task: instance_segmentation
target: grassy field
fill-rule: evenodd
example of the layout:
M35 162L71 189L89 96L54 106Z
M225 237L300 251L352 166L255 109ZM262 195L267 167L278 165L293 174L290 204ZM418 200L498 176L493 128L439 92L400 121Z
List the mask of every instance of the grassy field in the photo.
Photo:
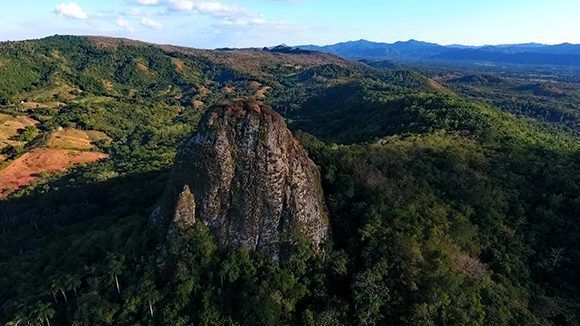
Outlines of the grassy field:
M27 127L36 125L39 122L26 116L16 116L5 114L0 114L0 149L1 149L9 145L16 146L22 146L26 143L15 139L19 134L23 130Z
M103 132L91 130L82 130L71 128L65 128L52 132L49 136L47 144L47 147L51 148L60 149L85 150L89 150L94 147L93 143L102 140L110 140L110 138Z

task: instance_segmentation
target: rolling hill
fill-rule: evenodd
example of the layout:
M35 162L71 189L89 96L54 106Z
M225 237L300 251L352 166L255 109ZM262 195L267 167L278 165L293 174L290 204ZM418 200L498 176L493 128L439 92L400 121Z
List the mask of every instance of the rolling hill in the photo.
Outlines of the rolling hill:
M287 48L202 50L102 37L55 36L42 39L0 44L0 115L4 124L1 171L17 172L24 164L33 183L21 184L0 201L0 322L11 324L133 325L138 324L205 325L342 325L404 324L543 325L576 324L580 307L580 253L576 248L580 238L580 143L575 132L577 91L574 77L538 83L542 71L516 78L492 71L480 72L417 68L390 62L354 62L332 54ZM437 55L438 45L410 42L398 45L396 55ZM53 171L46 171L47 164L26 164L30 158L66 151L68 160ZM165 222L179 227L160 232L153 216L176 188ZM275 248L277 260L255 249L261 246ZM381 53L372 44L362 43L370 54Z

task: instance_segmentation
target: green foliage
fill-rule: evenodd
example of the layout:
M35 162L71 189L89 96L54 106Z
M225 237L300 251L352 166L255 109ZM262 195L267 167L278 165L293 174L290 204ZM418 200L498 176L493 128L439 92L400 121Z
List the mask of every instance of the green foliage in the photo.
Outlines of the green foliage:
M315 54L282 54L256 50L209 52L106 39L59 36L36 41L0 43L0 99L5 99L3 112L28 115L41 122L38 128L28 128L17 137L32 147L41 146L48 132L63 126L103 131L113 139L95 144L111 158L48 178L0 202L0 322L15 324L131 325L136 324L205 325L242 324L258 325L417 324L490 325L517 324L577 324L580 307L580 254L576 248L580 238L580 150L576 135L503 112L491 101L472 101L477 95L434 90L426 75L410 70L375 68ZM320 168L332 229L332 242L315 252L298 233L289 235L280 261L271 261L256 252L218 248L209 227L198 223L191 231L167 239L150 226L148 219L156 200L161 196L175 152L194 130L204 110L191 107L194 100L203 101L204 107L232 98L253 96L252 80L273 87L266 100L288 119L297 137ZM44 105L24 113L9 104L24 97ZM507 85L488 76L472 80L481 85ZM12 159L25 150L7 146L2 152Z
M17 141L29 142L33 140L38 136L39 132L38 128L34 126L27 126L17 137Z
M519 68L513 67L507 68L503 67L501 71L496 68L475 67L462 69L430 67L423 69L429 74L454 91L469 99L486 103L496 106L504 111L534 119L548 124L557 129L573 130L577 133L580 132L580 80L576 71L551 67Z
M357 262L348 273L353 275L352 298L360 323L390 322L453 324L547 323L553 319L572 320L579 299L568 292L578 274L573 271L579 257L574 253L567 262L573 265L549 270L556 260L553 248L573 247L580 230L573 217L577 211L579 178L568 171L578 171L578 148L563 150L548 143L532 145L517 143L523 139L486 138L480 141L469 140L460 134L444 132L431 134L386 138L375 144L343 146L329 146L308 135L300 137L315 160L321 167L332 218L334 237L338 247L347 250L350 259ZM546 295L561 303L559 314L548 317L532 303ZM558 196L558 203L555 207L545 199ZM545 287L546 279L552 277L560 280ZM546 264L545 269L531 267L537 264ZM547 216L558 217L556 222ZM537 146L543 150L530 150ZM564 238L560 234L572 235Z

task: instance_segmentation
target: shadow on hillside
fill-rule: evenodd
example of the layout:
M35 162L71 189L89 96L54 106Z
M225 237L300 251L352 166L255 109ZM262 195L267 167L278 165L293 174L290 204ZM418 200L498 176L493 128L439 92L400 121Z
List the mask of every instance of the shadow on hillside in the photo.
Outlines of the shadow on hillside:
M11 232L25 233L29 230L39 232L50 229L67 226L87 220L103 216L122 217L134 214L148 215L151 208L164 190L167 174L166 170L151 172L139 173L113 178L106 181L77 185L70 181L75 177L69 174L51 182L28 194L20 197L6 199L0 202L0 228L5 236ZM44 192L39 189L51 189Z

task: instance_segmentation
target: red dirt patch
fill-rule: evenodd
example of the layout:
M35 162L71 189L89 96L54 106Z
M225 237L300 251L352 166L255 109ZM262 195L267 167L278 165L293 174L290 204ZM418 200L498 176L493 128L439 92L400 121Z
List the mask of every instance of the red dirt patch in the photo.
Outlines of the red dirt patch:
M203 102L199 100L194 100L193 103L194 109L198 110L202 108L204 106L204 102Z
M102 80L103 85L107 90L111 90L115 87L114 86L110 81L106 80Z
M182 72L183 71L185 67L185 63L182 60L174 58L173 57L172 61L176 67L176 68L178 72Z
M436 81L432 79L429 79L428 83L430 88L435 91L436 91L440 92L445 90L445 87Z
M553 85L548 85L546 88L547 92L553 95L560 96L562 96L566 94L561 90L555 86Z
M270 90L270 87L268 86L266 86L256 91L255 95L256 99L262 100L263 99L266 97L266 93Z
M0 171L0 198L5 197L10 190L18 190L30 184L38 179L40 173L46 173L63 172L77 164L93 162L108 157L108 155L98 152L84 152L71 150L51 149L36 149L32 151L24 154L12 162L5 168Z

